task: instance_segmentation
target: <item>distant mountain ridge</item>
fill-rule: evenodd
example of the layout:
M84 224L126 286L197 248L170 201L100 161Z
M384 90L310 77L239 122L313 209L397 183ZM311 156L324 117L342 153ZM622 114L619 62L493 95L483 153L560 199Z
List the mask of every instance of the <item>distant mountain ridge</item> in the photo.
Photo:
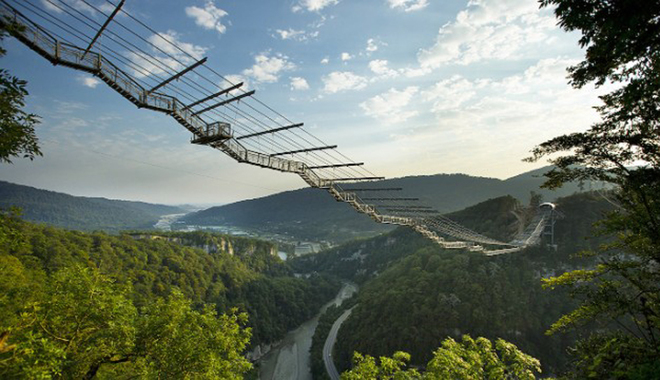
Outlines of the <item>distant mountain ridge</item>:
M80 197L52 191L0 181L0 208L19 207L22 211L23 218L33 222L48 224L66 228L86 231L101 230L112 232L124 229L151 228L162 215L183 213L187 212L179 207L132 201L114 200L103 198Z
M337 202L322 189L304 188L222 206L215 207L189 214L182 219L185 223L200 225L232 225L289 234L302 239L326 239L336 241L345 241L358 236L372 236L385 231L390 231L392 227L375 223L365 216L357 213L347 204ZM370 183L371 187L404 188L397 196L419 198L421 203L432 207L441 213L448 213L460 210L492 198L510 195L524 203L528 201L531 191L541 194L545 200L550 200L582 191L576 183L554 191L539 188L544 181L543 174L551 169L546 167L503 180L459 174L443 174L389 179Z

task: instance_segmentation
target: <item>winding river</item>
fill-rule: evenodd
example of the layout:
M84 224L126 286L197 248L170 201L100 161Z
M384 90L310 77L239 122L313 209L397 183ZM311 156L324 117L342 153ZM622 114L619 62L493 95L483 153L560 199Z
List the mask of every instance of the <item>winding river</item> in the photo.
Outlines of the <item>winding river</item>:
M283 379L300 380L311 380L310 355L309 351L312 342L312 338L320 316L329 305L339 305L357 291L357 285L350 283L345 283L335 298L324 306L319 313L312 319L307 321L294 330L289 332L278 346L261 359L260 380L279 380Z

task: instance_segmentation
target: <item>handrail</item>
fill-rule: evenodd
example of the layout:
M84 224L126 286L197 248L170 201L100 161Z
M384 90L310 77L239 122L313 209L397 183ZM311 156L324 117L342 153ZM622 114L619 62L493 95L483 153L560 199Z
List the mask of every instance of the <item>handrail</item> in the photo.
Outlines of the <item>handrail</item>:
M140 108L145 108L164 113L171 116L196 137L193 141L219 150L239 162L289 173L296 173L311 187L325 189L338 201L348 203L357 211L366 215L379 223L408 226L444 248L453 249L468 249L492 255L519 250L526 246L538 243L547 218L542 216L535 228L525 240L517 243L503 243L478 234L458 225L452 225L427 218L415 218L393 215L384 215L379 213L375 206L363 201L355 191L343 191L338 183L347 179L323 179L311 168L303 162L278 156L299 151L271 154L249 150L233 136L230 124L219 122L207 123L199 116L204 110L195 112L173 96L155 92L158 87L148 90L141 86L134 78L97 52L89 51L58 40L37 24L3 1L0 11L0 26L12 22L20 24L22 28L12 29L12 35L20 41L55 65L61 65L87 72L99 78L125 98ZM446 241L435 232L483 244L512 246L498 251L485 251L482 247L463 241ZM245 138L300 126L300 123L289 126L239 137ZM218 107L233 100L230 99L213 106ZM335 146L299 150L329 149ZM250 92L232 99L237 99L254 93ZM366 177L361 180L372 180L380 177ZM325 168L319 165L316 169Z

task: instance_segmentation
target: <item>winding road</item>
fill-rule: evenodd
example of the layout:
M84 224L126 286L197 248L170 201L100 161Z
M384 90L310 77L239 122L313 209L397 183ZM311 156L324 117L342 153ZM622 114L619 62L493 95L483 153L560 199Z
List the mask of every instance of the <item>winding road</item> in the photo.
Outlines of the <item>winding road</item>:
M332 358L332 351L337 337L338 331L342 323L349 317L351 313L353 308L345 311L334 323L326 339L323 349L323 357L327 373L332 380L339 380L340 378L339 374L335 366L334 362Z
M310 349L313 335L318 324L318 319L325 309L331 305L339 306L345 300L351 297L358 290L357 285L350 283L344 283L342 288L334 299L326 304L314 318L304 323L294 330L289 332L283 340L271 351L260 360L260 380L312 380L310 361Z

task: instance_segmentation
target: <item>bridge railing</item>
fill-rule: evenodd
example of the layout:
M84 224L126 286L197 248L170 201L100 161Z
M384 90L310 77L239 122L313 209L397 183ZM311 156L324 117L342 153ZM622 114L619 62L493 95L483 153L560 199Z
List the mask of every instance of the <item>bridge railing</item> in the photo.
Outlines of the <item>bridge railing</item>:
M162 94L156 93L148 93L144 90L141 94L142 98L141 99L144 107L146 107L157 110L167 113L171 113L174 109L174 98L170 96Z
M35 33L35 44L52 50L56 59L59 60L68 62L85 67L89 67L91 69L97 69L101 64L101 59L99 54L90 52L83 56L84 50L72 45L63 42L55 41L51 41L49 37Z
M334 199L340 200L338 193L337 192L333 192L329 189L333 187L332 185L332 181L321 178L317 173L310 169L306 164L302 163L300 169L297 173L312 187L326 189L336 198Z
M21 15L2 6L0 12L4 17L21 25L20 36L24 41L34 46L30 46L53 63L72 67L86 71L102 79L139 107L145 107L167 113L175 113L186 123L185 127L195 134L205 130L207 125L200 117L196 115L175 97L159 93L149 93L128 74L97 52L87 52L79 47L58 40L41 30Z
M175 98L174 100L172 112L189 124L190 125L183 125L194 134L199 137L207 127L207 123L197 116L193 115L193 111L185 106L182 102Z
M533 231L530 235L525 241L525 245L535 245L539 243L541 235L546 226L547 216L543 215Z
M59 64L88 72L100 78L123 96L138 106L166 113L174 117L180 124L199 137L206 135L210 125L179 101L176 97L160 93L149 92L130 75L96 52L87 52L76 46L57 40L44 29L23 16L10 6L4 3L0 5L0 14L24 26L19 32L15 32L17 38L54 64ZM222 151L237 161L285 172L297 173L312 187L327 189L335 199L348 203L359 212L363 213L380 223L410 226L423 235L446 248L468 248L474 250L481 250L478 246L463 241L449 242L438 236L431 225L425 225L420 219L390 215L381 215L374 206L363 201L358 194L341 190L332 179L324 179L302 162L250 150L232 138L219 142L211 142L207 144ZM494 240L475 234L467 234L464 230L449 225L442 228L451 236L458 236L495 245ZM525 244L531 244L538 240L544 226L543 218L526 240ZM231 136L230 125L223 123L226 135ZM12 22L0 17L0 23ZM215 123L210 126L221 126ZM443 229L435 226L438 231Z

